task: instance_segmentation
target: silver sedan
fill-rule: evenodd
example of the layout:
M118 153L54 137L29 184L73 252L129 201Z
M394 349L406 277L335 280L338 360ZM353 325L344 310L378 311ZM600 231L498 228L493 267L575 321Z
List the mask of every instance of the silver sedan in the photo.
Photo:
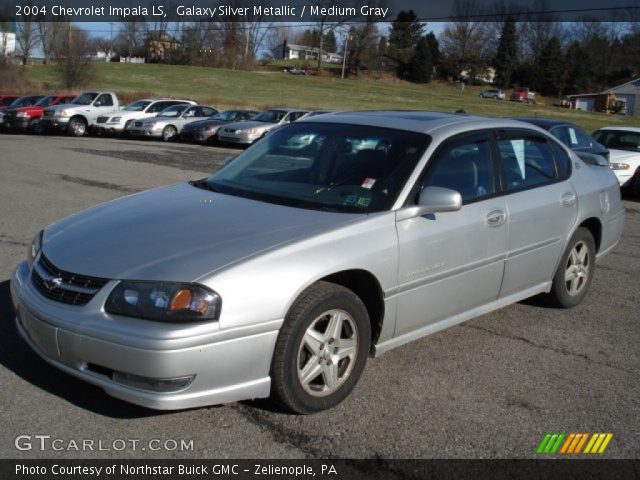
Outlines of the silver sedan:
M135 137L160 138L165 141L169 141L177 138L184 126L191 122L210 118L219 112L216 109L211 107L199 105L179 104L167 108L155 116L148 117L131 122L125 131L128 134Z
M38 355L56 367L103 388L110 395L154 409L179 409L269 396L294 412L310 413L329 408L344 400L355 386L369 356L377 356L403 344L534 295L545 294L559 307L572 307L584 300L594 276L596 261L615 247L623 230L624 213L617 181L610 169L586 163L542 129L519 121L423 112L364 112L320 115L282 128L257 143L209 178L156 189L99 205L61 220L40 232L10 279L18 331Z

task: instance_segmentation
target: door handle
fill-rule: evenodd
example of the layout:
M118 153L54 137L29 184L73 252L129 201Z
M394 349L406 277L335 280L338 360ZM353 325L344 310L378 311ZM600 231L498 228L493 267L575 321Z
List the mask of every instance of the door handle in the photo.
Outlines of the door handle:
M561 205L565 207L569 207L573 206L576 202L576 195L572 193L567 193L562 196L561 201Z
M486 215L486 222L489 227L495 227L501 225L505 222L507 217L505 212L501 210L495 210Z

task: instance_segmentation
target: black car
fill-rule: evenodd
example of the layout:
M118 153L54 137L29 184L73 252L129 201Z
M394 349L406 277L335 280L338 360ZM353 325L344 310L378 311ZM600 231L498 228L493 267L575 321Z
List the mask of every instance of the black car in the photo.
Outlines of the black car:
M258 111L237 109L220 112L207 119L188 123L182 128L180 136L182 141L202 142L216 141L218 129L223 125L228 123L251 119L259 113Z
M533 118L517 117L513 119L533 124L547 131L560 140L560 141L579 155L588 154L584 156L596 155L603 156L608 162L609 158L609 151L607 148L596 141L585 131L580 127L567 121L539 118ZM585 158L588 162L590 159Z

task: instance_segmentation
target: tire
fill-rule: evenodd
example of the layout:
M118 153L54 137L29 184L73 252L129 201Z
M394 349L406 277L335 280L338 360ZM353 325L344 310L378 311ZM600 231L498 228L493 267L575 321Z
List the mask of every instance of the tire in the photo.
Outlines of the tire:
M367 359L371 338L371 329L367 311L361 300L351 291L341 286L324 282L317 282L300 295L287 314L276 343L271 369L272 386L271 395L273 400L293 412L300 414L309 414L332 408L344 400L354 388L362 373ZM336 329L329 333L330 327Z
M640 198L640 172L637 172L633 178L633 182L630 187L630 191L633 196L637 198Z
M554 275L550 297L555 305L562 308L570 308L579 304L587 294L591 284L595 268L595 242L590 230L580 226L571 239L563 255L557 271Z
M132 120L130 120L126 122L122 131L119 136L119 137L123 139L127 139L131 137L130 136L128 129L130 126L132 122Z
M177 129L173 126L169 125L163 128L161 139L166 142L176 139L175 138L177 134Z
M83 136L87 133L87 123L83 118L79 117L74 117L69 120L67 130L70 135L78 137Z

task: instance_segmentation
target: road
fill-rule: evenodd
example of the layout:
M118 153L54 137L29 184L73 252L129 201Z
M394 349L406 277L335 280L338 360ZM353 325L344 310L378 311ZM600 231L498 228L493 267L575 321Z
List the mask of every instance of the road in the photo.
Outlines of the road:
M605 454L607 458L636 458L640 457L640 202L625 199L627 211L625 232L619 245L599 266L586 302L571 310L550 309L531 299L404 346L368 362L362 380L348 400L335 409L311 416L296 416L280 412L264 400L167 413L146 410L109 397L99 389L66 375L40 360L16 335L10 303L8 278L15 265L23 258L33 236L44 226L75 211L136 191L205 176L235 150L156 142L109 139L1 135L0 140L0 406L0 457L5 458L298 458L321 457L380 458L531 458L545 432L612 432L614 436ZM174 449L154 451L129 446L120 452L116 439L139 440L138 447L153 439L193 441L193 450ZM50 435L62 450L43 450L35 440L31 449L17 450L15 440L18 435ZM76 451L72 445L83 440L100 441L104 450Z

